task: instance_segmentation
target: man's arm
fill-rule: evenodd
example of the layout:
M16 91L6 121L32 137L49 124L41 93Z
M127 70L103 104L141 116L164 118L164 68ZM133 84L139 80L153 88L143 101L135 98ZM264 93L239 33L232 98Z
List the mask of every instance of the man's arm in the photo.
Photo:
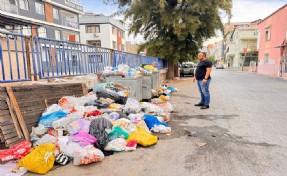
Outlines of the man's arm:
M206 70L206 74L202 82L205 84L207 81L211 73L212 69L211 66L210 68L206 68L207 72Z
M203 78L207 80L209 77L211 73L212 69L213 68L206 68L207 71L205 77Z

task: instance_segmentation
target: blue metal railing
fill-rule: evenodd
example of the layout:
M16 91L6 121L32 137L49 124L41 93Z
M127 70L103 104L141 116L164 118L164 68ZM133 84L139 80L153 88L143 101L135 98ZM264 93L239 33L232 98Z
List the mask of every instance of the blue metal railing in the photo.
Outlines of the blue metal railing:
M1 75L0 78L0 83L12 82L23 81L29 81L30 79L28 75L27 60L26 55L27 49L25 46L25 41L27 37L27 39L30 37L20 34L10 33L8 32L0 31L0 71Z
M34 37L35 46L34 51L34 58L37 58L37 68L35 74L39 75L40 79L47 78L53 78L66 76L81 75L96 73L103 70L105 66L111 65L111 50L104 48L99 48L91 45L87 45L76 43L58 40L36 37Z
M24 81L61 77L68 76L83 75L96 73L102 71L107 66L116 66L120 64L126 64L132 67L140 66L143 64L151 64L156 61L158 68L165 68L167 65L165 60L159 59L154 57L144 56L103 48L99 48L95 46L82 44L59 40L37 37L33 37L12 33L0 31L0 83L4 83Z
M167 67L167 63L166 60L161 59L153 57L147 56L142 56L137 54L133 54L125 52L118 51L114 51L113 58L113 66L117 66L120 64L125 64L133 68L136 67L140 66L143 64L151 64L154 62L158 63L157 64L157 68L165 68Z

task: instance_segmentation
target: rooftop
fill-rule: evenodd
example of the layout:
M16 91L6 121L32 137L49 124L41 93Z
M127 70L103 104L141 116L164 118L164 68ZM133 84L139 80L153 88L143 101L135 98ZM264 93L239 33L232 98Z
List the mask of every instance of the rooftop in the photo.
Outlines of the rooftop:
M261 23L275 14L286 7L287 7L287 4L286 4L280 8L268 16L262 20L259 24Z
M80 25L83 24L110 24L115 26L124 31L125 31L125 24L119 20L117 20L107 16L100 14L87 13L81 17L79 21Z

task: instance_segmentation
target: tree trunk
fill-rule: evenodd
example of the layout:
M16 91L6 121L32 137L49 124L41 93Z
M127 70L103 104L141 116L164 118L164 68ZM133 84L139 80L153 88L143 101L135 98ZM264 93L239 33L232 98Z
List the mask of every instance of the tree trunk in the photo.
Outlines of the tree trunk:
M174 79L175 68L174 64L175 65L173 62L173 61L168 60L168 68L167 75L167 79Z
M176 77L180 77L179 72L179 65L178 64L174 64L174 76Z

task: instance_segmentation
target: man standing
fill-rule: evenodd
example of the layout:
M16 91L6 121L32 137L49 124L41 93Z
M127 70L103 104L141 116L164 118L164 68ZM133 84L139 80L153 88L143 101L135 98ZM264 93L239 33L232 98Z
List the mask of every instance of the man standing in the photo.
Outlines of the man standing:
M193 78L193 81L197 80L198 86L201 96L201 102L197 104L194 105L196 106L201 106L201 109L207 109L209 108L210 100L210 96L209 87L211 80L210 73L211 75L212 67L212 62L206 59L206 53L202 52L201 51L198 55L198 58L200 62L198 64L195 73L195 78Z

